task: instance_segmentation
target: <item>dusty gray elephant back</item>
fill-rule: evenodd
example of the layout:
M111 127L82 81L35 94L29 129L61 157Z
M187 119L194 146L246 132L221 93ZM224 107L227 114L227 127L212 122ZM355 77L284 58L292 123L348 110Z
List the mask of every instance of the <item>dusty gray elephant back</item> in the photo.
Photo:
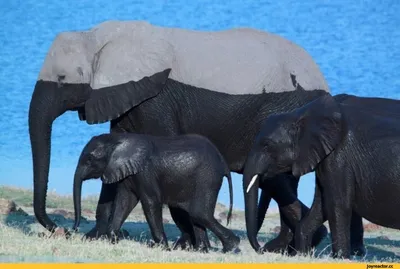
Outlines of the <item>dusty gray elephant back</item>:
M255 94L266 92L290 91L295 89L291 74L295 76L297 82L306 90L322 89L329 92L329 88L318 66L307 52L297 45L277 35L246 28L237 28L223 31L209 32L160 27L141 21L107 21L87 31L81 32L68 32L59 34L54 41L47 55L38 80L58 82L90 84L92 89L107 87L125 83L129 81L138 81L144 77L171 68L170 78L186 84L210 90L232 94Z

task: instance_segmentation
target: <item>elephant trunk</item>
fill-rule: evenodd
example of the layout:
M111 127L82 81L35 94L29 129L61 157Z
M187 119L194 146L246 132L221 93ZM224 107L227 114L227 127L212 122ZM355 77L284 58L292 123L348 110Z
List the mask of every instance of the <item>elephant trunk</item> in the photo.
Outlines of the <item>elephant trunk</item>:
M81 201L82 185L85 175L85 169L84 169L79 166L78 167L75 173L73 187L73 198L75 214L75 221L73 229L76 230L78 227L80 223L81 215Z
M36 85L32 97L29 110L29 130L32 154L33 164L34 189L33 202L35 215L40 224L42 224L48 231L54 231L57 227L55 223L51 221L46 213L46 199L48 180L50 158L51 146L50 141L53 121L66 110L62 106L58 95L56 89L47 87L44 86L42 81L36 82Z
M262 190L261 192L261 196L259 201L258 210L258 222L257 233L259 232L262 226L271 200L271 196L270 195L266 190Z
M46 201L50 160L51 146L51 139L52 125L54 120L68 110L75 110L83 106L85 101L89 98L91 91L90 86L80 85L76 86L72 85L62 87L54 82L44 81L40 80L36 83L30 104L29 113L29 130L32 154L33 163L34 197L33 202L34 212L38 222L52 233L58 227L55 223L51 221L46 213Z
M245 217L247 234L250 244L254 250L258 252L260 250L260 246L257 239L258 228L257 213L258 197L258 193L259 183L258 174L254 174L254 170L247 166L247 163L244 173L243 188L245 200Z
M259 219L263 213L264 218L271 198L263 189L264 198L263 195L261 198L266 200L260 203L260 208L258 208L258 195L260 180L262 175L267 171L269 158L266 156L256 151L251 151L248 156L244 169L243 178L243 188L245 200L245 216L247 235L250 243L253 249L258 252L261 250L257 239L257 235L260 227L262 224L262 220Z

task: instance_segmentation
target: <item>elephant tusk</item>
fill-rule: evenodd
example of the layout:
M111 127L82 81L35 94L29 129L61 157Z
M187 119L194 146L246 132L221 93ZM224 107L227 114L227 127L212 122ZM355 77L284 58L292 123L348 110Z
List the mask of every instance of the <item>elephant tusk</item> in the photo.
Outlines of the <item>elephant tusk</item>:
M248 185L246 193L248 193L251 188L254 184L257 179L258 175L256 175L258 174L254 175L250 182L250 184Z

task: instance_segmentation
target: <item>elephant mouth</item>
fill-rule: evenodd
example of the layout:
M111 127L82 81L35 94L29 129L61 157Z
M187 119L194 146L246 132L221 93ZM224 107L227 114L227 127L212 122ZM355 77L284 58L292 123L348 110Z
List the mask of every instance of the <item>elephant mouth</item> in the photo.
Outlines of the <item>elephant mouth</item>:
M86 120L85 105L84 101L83 103L79 104L75 107L69 110L72 111L77 111L78 113L79 119L80 121L84 121Z
M86 120L86 116L85 109L84 105L80 106L75 110L78 112L79 120L84 121Z

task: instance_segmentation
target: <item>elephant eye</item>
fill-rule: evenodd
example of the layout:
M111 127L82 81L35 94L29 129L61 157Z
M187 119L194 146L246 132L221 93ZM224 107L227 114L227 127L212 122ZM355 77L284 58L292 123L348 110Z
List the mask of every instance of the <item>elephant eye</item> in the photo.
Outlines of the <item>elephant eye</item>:
M268 151L268 152L272 153L277 151L277 143L269 139L263 141L263 146L264 150Z
M273 146L275 144L271 139L267 138L266 138L262 140L262 144L267 147L269 146Z

